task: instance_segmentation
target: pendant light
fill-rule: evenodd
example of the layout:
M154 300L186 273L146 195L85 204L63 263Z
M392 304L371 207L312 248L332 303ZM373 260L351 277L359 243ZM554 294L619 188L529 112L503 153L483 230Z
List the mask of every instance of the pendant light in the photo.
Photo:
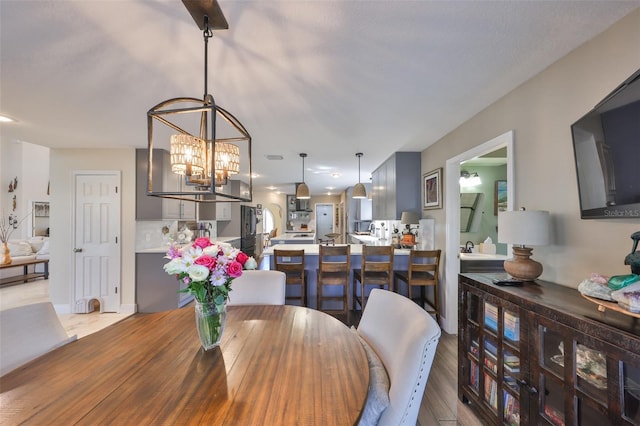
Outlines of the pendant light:
M358 182L355 186L353 192L352 198L357 199L363 199L367 197L366 190L365 186L360 182L360 157L364 154L360 153L359 153L354 154L358 157Z
M306 153L301 153L299 154L302 159L302 183L298 184L296 190L296 198L299 199L310 199L310 193L309 189L304 180L304 160L307 155Z
M208 42L213 36L213 30L225 30L229 27L217 0L183 0L184 5L203 34L204 48L204 98L182 97L166 100L152 107L147 113L148 145L147 169L148 173L147 195L197 202L252 201L251 136L243 125L229 112L217 104L208 89Z

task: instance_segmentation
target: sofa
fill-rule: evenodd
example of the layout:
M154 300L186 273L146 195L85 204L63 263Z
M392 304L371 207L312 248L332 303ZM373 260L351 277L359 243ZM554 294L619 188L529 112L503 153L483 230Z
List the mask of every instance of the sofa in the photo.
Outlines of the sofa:
M45 259L49 259L50 254L49 249L49 237L38 236L25 239L12 239L7 242L12 262L22 260ZM16 275L16 269L12 268L8 268L0 270L0 279L15 275ZM44 265L40 264L35 265L35 272L44 272Z

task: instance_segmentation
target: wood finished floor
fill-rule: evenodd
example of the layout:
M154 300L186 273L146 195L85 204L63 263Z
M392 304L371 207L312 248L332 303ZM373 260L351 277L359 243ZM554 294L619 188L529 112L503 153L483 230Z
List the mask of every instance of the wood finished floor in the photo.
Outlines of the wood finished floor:
M457 400L457 336L443 333L439 344L420 409L417 424L421 426L482 426L482 424L466 405ZM48 280L38 280L27 283L0 288L0 309L7 309L19 305L49 301ZM64 327L69 335L78 334L78 339L95 332L127 317L127 314L118 314L93 312L88 314L63 314L59 316ZM348 318L338 318L349 325L356 325L359 320L359 312L351 312Z

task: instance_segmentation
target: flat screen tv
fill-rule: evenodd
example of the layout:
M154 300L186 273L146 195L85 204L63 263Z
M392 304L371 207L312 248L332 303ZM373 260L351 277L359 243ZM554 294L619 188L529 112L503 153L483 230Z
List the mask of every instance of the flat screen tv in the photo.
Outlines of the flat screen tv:
M640 70L638 70L588 113L571 126L580 202L581 218L585 219L604 218L640 218Z

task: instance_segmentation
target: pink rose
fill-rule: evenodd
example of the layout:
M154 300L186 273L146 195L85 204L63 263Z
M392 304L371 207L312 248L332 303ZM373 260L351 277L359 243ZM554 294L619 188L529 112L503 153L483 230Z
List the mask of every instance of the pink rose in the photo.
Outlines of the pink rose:
M227 266L227 273L230 277L235 278L240 277L242 274L242 264L236 261L231 261Z
M236 261L243 265L245 264L249 257L243 252L239 252L237 256L236 257Z
M216 264L216 259L208 255L201 255L201 256L197 258L194 262L194 264L201 265L206 267L210 270L213 270Z
M212 245L213 245L208 237L200 237L198 239L197 237L193 244L194 247L199 247L203 249Z

